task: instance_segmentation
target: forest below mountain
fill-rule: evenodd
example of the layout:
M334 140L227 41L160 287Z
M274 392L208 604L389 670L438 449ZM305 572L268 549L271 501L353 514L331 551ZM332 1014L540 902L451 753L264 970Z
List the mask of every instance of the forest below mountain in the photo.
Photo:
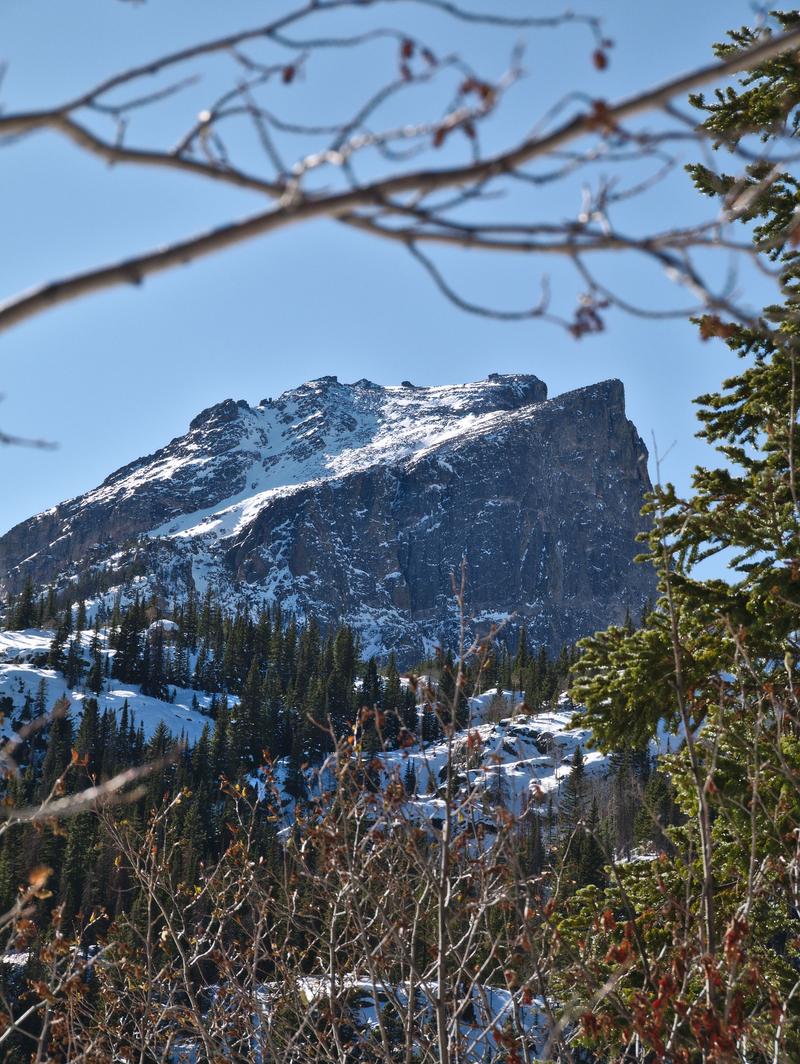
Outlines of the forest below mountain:
M524 630L513 652L493 634L459 667L450 651L401 677L391 656L385 665L361 658L355 634L345 626L324 636L314 621L299 625L277 607L253 619L243 612L229 616L210 592L166 610L136 597L126 606L60 602L52 592L37 597L29 584L8 606L0 679L0 707L15 739L6 748L8 806L41 809L132 770L148 773L122 806L80 813L60 827L48 819L12 825L0 839L0 909L11 912L30 867L49 871L36 916L43 940L28 922L18 928L0 973L9 1010L23 1004L23 986L46 978L48 925L73 946L60 961L89 964L80 983L92 999L93 969L115 955L149 910L152 882L142 878L141 845L158 823L155 872L167 927L179 918L187 888L240 853L245 816L247 864L258 867L263 904L284 915L271 924L269 936L302 943L303 961L292 978L313 977L319 960L319 921L306 922L323 901L307 868L313 838L344 799L337 760L348 749L360 767L346 784L347 802L369 800L386 806L358 811L374 834L391 808L427 853L457 797L462 827L482 842L469 861L483 860L503 840L514 856L515 873L540 882L558 868L565 897L590 884L606 885L604 854L643 852L665 840L661 827L679 819L669 781L655 768L655 751L646 747L585 762L586 732L569 730L574 712L564 693L576 655L566 648L556 659L530 651ZM174 705L179 691L203 729L175 736L163 719L137 720L138 698ZM368 1059L369 1029L354 1004L363 988L346 1005L353 1059ZM5 1059L25 1059L28 1043L42 1034L41 1020L34 1014L7 1043ZM437 955L431 913L416 933L416 962L424 971ZM280 1053L312 1054L320 1033L316 1021ZM257 962L262 987L286 979L286 971L266 953ZM114 1031L116 1050L137 1037L119 1015ZM466 1037L484 1045L474 1003ZM128 696L116 710L107 698L122 684ZM47 702L56 677L65 691L52 706ZM191 1023L170 1032L193 1042ZM505 1029L511 1020L502 1011L491 1023ZM340 957L352 978L359 962ZM423 1017L427 1008L424 992L415 1006ZM98 1029L80 1034L102 1044ZM465 919L454 912L451 935ZM215 963L201 965L206 979Z

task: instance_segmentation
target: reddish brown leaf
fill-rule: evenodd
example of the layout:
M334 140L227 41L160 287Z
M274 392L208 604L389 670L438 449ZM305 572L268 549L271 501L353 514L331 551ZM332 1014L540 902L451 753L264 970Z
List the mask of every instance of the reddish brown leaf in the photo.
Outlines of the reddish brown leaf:
M49 878L52 874L52 869L44 864L36 865L29 873L28 878L30 886L35 890L41 890L46 884Z

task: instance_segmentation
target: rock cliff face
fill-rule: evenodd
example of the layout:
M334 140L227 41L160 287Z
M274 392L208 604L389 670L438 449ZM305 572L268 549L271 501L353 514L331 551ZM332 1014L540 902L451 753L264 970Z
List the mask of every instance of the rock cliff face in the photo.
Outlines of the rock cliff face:
M437 642L454 640L455 622L450 573L466 558L468 608L478 626L509 617L512 629L525 622L532 642L553 648L638 611L654 590L652 572L633 563L643 494L649 488L646 448L625 413L622 383L611 380L548 400L546 386L533 375L491 376L483 382L439 388L382 387L365 380L347 386L327 376L252 407L229 399L197 415L185 436L114 473L96 489L17 526L0 539L0 579L7 590L17 590L29 574L37 584L76 578L82 586L123 584L136 577L171 596L194 584L201 593L209 583L231 601L279 600L286 609L317 616L324 624L346 619L362 631L366 651L396 650L407 661Z

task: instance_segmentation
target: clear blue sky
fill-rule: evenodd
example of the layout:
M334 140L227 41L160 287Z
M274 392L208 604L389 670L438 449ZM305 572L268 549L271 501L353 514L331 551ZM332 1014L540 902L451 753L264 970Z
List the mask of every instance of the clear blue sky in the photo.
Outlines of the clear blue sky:
M607 333L576 343L556 328L535 322L507 324L468 317L443 300L413 263L395 248L323 222L235 248L206 261L150 280L141 288L101 294L44 315L0 337L0 425L6 431L58 440L55 453L0 448L0 530L96 484L115 468L181 434L199 409L230 396L256 401L316 376L430 384L477 379L491 372L534 372L547 382L552 394L615 375L625 383L629 413L648 443L653 432L663 450L675 441L663 473L682 487L705 452L695 433L691 399L734 370L734 361L720 343L700 344L691 325L681 322L654 323L611 313ZM0 158L0 298L58 275L141 250L260 208L258 198L175 175L108 167L46 132L4 149ZM53 105L120 68L211 35L263 22L283 5L261 0L151 0L143 4L106 0L4 0L0 8L0 58L9 64L1 96L5 111ZM610 100L709 60L711 43L729 27L751 19L751 5L741 0L672 0L670 4L602 0L577 6L604 15L606 33L616 41L610 70L596 73L588 60L592 42L580 27L532 37L525 64L532 76L513 107L530 107L533 123L546 102L573 87ZM488 302L518 306L536 289L539 267L488 258L447 260L454 279ZM140 128L167 144L211 89L201 85L185 104L177 101ZM464 32L452 43L480 57L496 73L503 59L489 31ZM653 278L634 267L611 267L629 297L651 302ZM489 1L488 8L550 14L559 4ZM356 98L362 87L333 80L323 88L328 102ZM398 7L382 19L426 30L426 15ZM575 214L574 191L571 199L542 199L543 210L559 217ZM675 192L676 205L693 203L687 178ZM302 111L309 85L298 90L296 112Z

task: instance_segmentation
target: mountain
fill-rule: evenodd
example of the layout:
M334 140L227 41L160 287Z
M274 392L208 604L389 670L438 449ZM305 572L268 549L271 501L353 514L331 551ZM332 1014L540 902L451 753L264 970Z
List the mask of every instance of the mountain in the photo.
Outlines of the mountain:
M277 599L288 610L329 623L345 619L362 633L366 651L395 650L406 661L440 641L452 643L458 628L450 573L467 559L467 609L478 625L508 619L512 628L525 623L532 643L553 649L639 610L655 590L651 571L633 563L636 533L647 527L639 511L649 483L646 448L625 413L623 384L612 379L547 400L547 386L533 375L491 375L484 381L443 387L381 386L364 379L350 385L325 376L255 405L229 399L198 414L183 437L111 474L99 487L16 526L0 539L0 579L5 592L17 592L28 577L38 584L73 582L80 594L131 584L172 597L194 584L200 594L211 584L226 601L252 604Z

